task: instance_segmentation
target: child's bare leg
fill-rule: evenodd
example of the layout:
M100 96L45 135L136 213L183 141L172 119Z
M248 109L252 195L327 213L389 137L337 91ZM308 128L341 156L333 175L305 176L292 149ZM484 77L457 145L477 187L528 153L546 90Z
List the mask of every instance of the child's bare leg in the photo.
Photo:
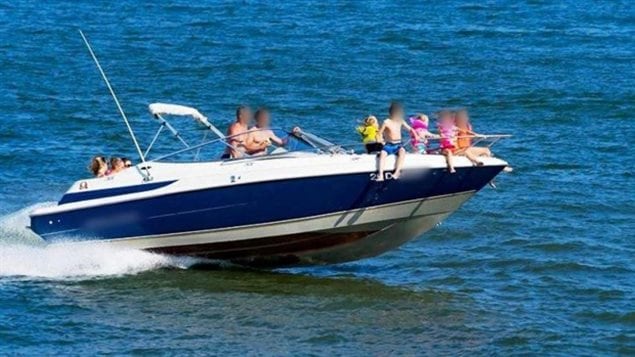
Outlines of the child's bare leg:
M446 159L447 167L448 171L451 173L455 173L456 171L453 165L453 158L452 151L447 149L442 151Z
M467 148L464 153L465 156L474 164L478 166L482 166L483 164L483 162L479 160L475 152L474 148Z
M398 150L397 155L396 163L395 167L395 171L393 175L393 179L397 179L400 177L405 157L406 152L404 148L403 147Z
M381 150L383 151L380 151L378 166L378 174L376 180L377 181L383 181L384 179L384 170L385 162L387 155L386 151Z
M482 156L491 157L491 151L488 149L490 148L482 147L470 147L469 150L471 150L473 154L474 155L478 157L478 156Z

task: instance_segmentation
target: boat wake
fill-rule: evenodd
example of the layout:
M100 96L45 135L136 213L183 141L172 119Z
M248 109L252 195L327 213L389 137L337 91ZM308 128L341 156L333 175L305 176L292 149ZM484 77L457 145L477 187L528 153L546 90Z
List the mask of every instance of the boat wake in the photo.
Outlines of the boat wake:
M40 203L0 217L0 280L8 278L25 279L88 279L135 274L146 271L167 268L186 269L198 263L196 258L175 257L152 253L140 250L108 247L100 243L76 245L70 243L46 244L27 228L29 220L28 213L36 208L50 205L55 203Z

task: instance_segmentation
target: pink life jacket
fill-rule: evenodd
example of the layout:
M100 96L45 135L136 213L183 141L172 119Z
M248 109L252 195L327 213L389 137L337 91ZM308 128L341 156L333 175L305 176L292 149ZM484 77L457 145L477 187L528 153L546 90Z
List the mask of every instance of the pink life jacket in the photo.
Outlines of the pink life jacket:
M409 119L411 126L416 133L422 138L428 130L428 124L421 120L415 117L410 117ZM411 132L410 135L411 139L410 142L413 147L416 147L421 144L426 145L428 142L419 142L418 138Z

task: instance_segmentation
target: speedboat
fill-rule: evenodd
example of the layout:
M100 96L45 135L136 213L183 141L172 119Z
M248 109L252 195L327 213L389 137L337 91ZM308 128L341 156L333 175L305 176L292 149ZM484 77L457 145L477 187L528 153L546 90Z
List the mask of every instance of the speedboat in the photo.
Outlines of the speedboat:
M198 109L179 105L157 103L149 105L150 113L160 126L148 149L142 151L111 87L92 50L84 39L131 133L141 161L114 175L75 181L55 206L39 208L30 213L30 229L48 242L99 243L120 247L128 247L176 255L195 256L253 266L285 266L341 263L375 256L398 247L428 231L455 211L472 196L491 181L507 166L507 162L493 157L483 157L483 166L474 166L464 157L455 157L456 173L448 173L443 155L406 154L402 176L397 181L388 170L383 181L377 180L377 156L341 145L306 131L271 130L286 143L261 156L247 156L236 159L219 159L220 155L230 142ZM193 145L184 140L168 120L189 118L215 137ZM162 133L171 133L184 148L152 157L153 146ZM473 144L490 145L506 136L494 135L478 137ZM393 155L386 161L386 167L394 167Z
M157 103L150 105L151 114L159 121L159 133L166 128L182 140L164 116L191 117L220 137L195 145L186 144L184 149L141 162L114 175L80 180L74 183L55 206L39 208L31 213L31 229L47 241L98 241L109 245L130 247L178 255L197 256L230 261L241 264L273 266L340 263L374 256L395 248L431 229L457 209L507 166L507 162L497 158L483 158L483 166L474 166L464 157L456 157L456 173L448 173L443 155L406 154L403 175L397 180L392 179L391 172L385 172L385 181L377 181L377 155L357 152L308 132L288 132L271 129L287 143L266 155L231 159L206 159L208 147L220 146L213 155L218 158L228 141L197 109ZM480 139L494 141L502 136L487 136ZM185 163L175 159L183 156L192 158ZM388 158L387 167L394 165L394 156Z

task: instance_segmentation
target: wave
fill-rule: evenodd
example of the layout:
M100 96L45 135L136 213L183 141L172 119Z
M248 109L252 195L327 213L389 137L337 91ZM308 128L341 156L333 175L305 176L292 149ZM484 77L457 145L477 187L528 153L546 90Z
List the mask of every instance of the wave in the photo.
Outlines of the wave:
M30 224L29 215L30 212L38 208L47 207L55 205L55 202L43 202L28 206L17 211L0 217L0 246L13 243L18 244L40 244L43 242L40 238L27 228Z
M29 220L28 213L38 207L49 206L54 203L46 202L27 207L13 213L0 217L0 281L8 279L87 279L135 274L146 271L164 268L176 268L185 269L203 261L197 258L168 256L130 248L115 248L99 242L78 244L73 242L66 242L51 244L47 244L27 228Z

